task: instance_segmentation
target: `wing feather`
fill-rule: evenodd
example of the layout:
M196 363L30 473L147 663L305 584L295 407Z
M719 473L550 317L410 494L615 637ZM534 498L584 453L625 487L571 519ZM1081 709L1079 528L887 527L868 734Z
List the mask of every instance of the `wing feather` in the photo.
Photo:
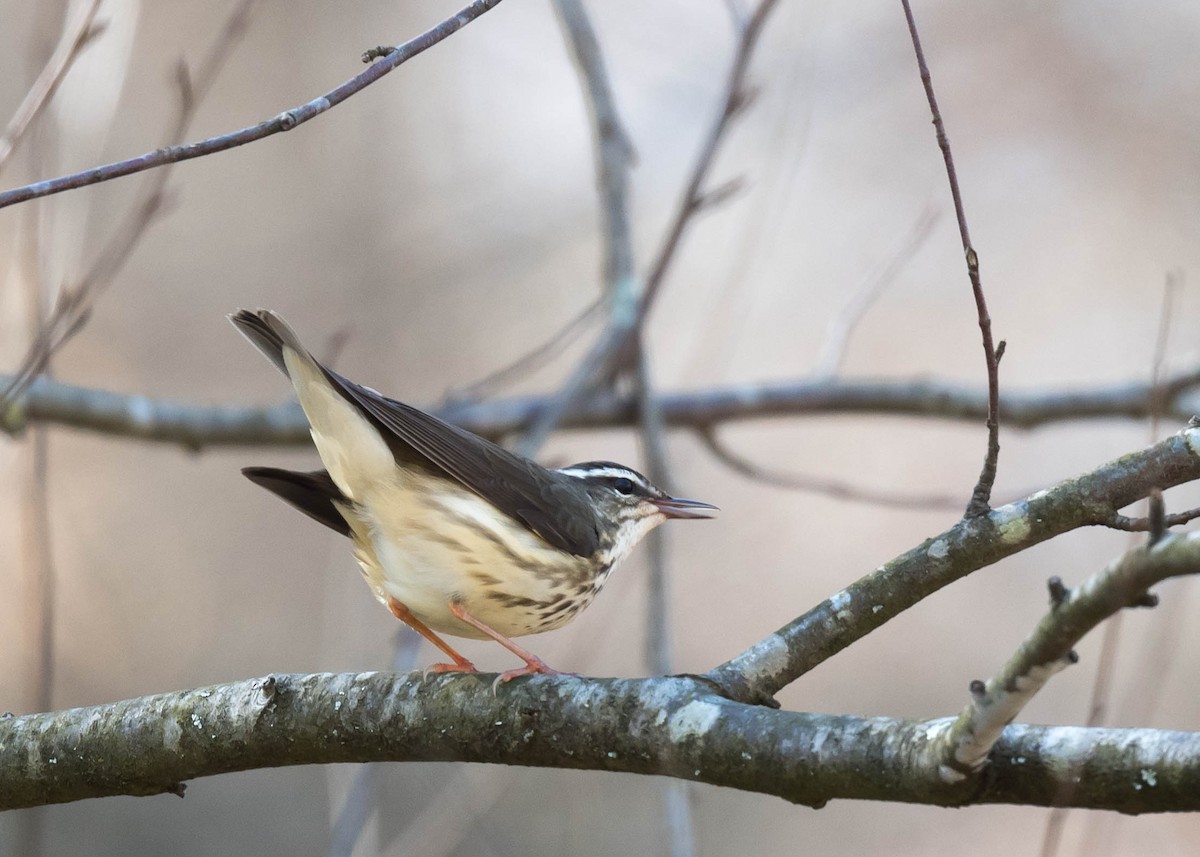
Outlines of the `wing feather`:
M561 481L563 477L484 439L409 405L389 398L326 369L327 374L349 399L360 407L397 439L414 450L443 472L511 516L528 526L551 545L577 556L590 556L599 547L599 530L595 513L587 498Z

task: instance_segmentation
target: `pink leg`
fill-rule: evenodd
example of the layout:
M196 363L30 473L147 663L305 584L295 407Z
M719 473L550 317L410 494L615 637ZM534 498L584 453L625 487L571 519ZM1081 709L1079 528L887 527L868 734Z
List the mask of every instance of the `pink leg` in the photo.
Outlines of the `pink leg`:
M559 675L563 673L550 667L538 657L472 616L462 605L452 601L449 606L452 613L462 621L478 629L506 648L525 662L526 666L501 673L497 681L506 682L518 676L537 674Z
M440 672L477 672L477 668L467 659L451 647L428 627L414 616L406 606L393 598L389 597L387 604L394 616L417 632L453 660L453 663L438 663L431 666L427 671Z

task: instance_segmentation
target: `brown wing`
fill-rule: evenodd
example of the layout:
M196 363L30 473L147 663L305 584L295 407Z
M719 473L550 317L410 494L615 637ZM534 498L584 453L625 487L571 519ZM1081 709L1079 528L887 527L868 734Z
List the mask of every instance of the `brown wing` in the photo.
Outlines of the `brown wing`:
M597 518L590 502L566 477L548 470L497 445L413 407L386 397L326 369L327 375L344 394L374 419L385 433L416 452L437 468L515 519L525 524L550 544L573 555L590 556L599 548L599 532Z
M426 413L343 378L317 362L335 389L363 411L381 432L397 460L405 465L426 468L454 479L519 522L526 525L554 547L579 556L591 556L599 547L599 533L595 514L585 495L579 493L571 478L549 471L488 441ZM306 353L290 328L273 312L240 310L229 317L236 327L286 375L283 347ZM328 526L335 522L326 512L336 510L306 483L280 478L279 472L261 473L249 477Z

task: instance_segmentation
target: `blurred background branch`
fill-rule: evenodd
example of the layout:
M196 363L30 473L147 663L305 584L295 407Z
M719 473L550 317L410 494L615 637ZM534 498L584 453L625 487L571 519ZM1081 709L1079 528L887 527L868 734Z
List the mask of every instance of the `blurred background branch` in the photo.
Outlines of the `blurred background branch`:
M0 428L11 434L34 424L60 425L98 433L180 445L194 449L217 446L308 445L310 441L301 411L292 402L271 406L197 405L77 386L39 377L0 417ZM732 385L685 392L661 392L656 396L667 427L706 431L714 426L739 421L800 416L865 414L974 422L987 414L987 392L964 385L934 380L869 380L833 379ZM1012 428L1035 429L1058 423L1103 420L1142 420L1156 414L1165 420L1183 424L1200 410L1195 391L1200 385L1200 371L1185 371L1156 384L1141 382L1040 391L1008 391L1001 395L1001 417ZM497 438L526 431L555 400L555 396L528 395L480 402L454 401L433 410L446 419L485 437ZM607 391L593 395L563 415L559 430L633 428L639 420L635 395ZM0 375L0 384L11 383L11 376Z

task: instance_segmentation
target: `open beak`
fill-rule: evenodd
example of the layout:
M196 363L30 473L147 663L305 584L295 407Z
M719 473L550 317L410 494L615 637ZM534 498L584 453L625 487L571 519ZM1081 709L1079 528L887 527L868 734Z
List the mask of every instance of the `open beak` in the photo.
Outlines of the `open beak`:
M705 502L667 497L649 500L668 518L685 519L703 519L715 517L711 513L718 510L717 506Z

